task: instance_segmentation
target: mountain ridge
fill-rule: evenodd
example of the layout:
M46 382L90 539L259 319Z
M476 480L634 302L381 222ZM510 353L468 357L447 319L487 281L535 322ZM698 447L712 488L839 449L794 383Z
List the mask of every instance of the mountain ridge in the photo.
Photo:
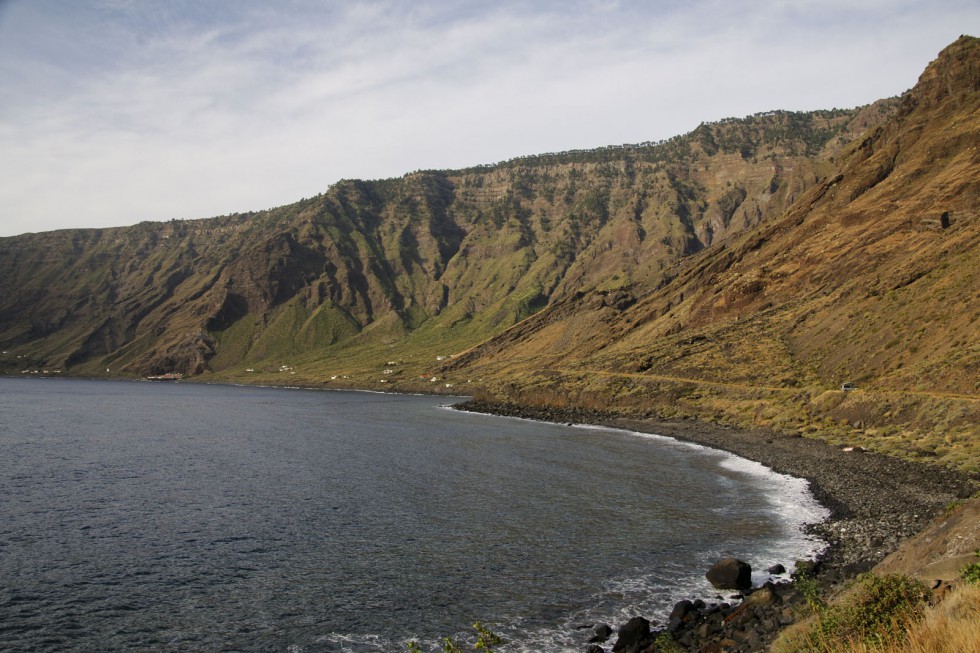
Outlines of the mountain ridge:
M489 319L491 328L541 306L553 293L564 294L577 284L606 276L608 268L624 264L601 251L610 236L594 246L592 242L617 210L635 218L651 212L647 225L621 218L621 230L640 244L654 228L662 243L652 243L657 259L683 255L725 237L735 220L740 228L762 219L767 204L784 205L817 176L808 160L795 153L808 145L773 132L799 130L812 140L842 130L845 111L799 115L783 111L747 119L761 136L772 140L773 165L747 163L731 138L714 160L720 170L735 170L758 187L754 194L734 187L712 204L697 196L689 160L698 160L705 134L729 132L727 127L702 125L694 134L657 145L573 153L557 164L555 155L535 158L529 168L521 160L462 172L430 171L378 182L341 181L323 195L270 211L193 221L173 221L102 230L69 230L0 240L10 292L0 310L5 326L3 343L45 340L71 323L85 322L93 296L104 296L102 309L122 301L122 314L108 315L65 352L48 347L38 365L70 368L138 339L148 321L161 328L152 312L171 297L199 304L192 323L200 354L183 361L172 358L128 360L123 364L135 374L165 371L204 373L213 354L209 334L225 331L248 314L264 314L305 292L304 303L316 308L325 302L342 313L341 323L360 331L387 319L409 330L450 306L466 305L460 316L482 312L523 284L521 304ZM110 264L102 279L87 279L75 290L31 282L37 273L83 275L98 268L97 258ZM522 272L497 285L487 284L483 274L503 255ZM10 329L25 312L34 312L29 328ZM702 219L696 227L689 217L700 210ZM639 266L638 251L624 265ZM51 295L61 292L63 301L51 302ZM647 180L636 183L637 167ZM199 305L205 293L211 302ZM610 163L612 153L623 157ZM753 168L755 180L744 173Z
M0 373L142 376L175 372L218 381L476 392L498 401L584 405L629 415L658 414L819 435L961 467L976 467L978 299L977 244L978 168L977 154L978 40L962 36L927 67L916 86L901 97L850 110L771 112L706 124L665 142L527 157L455 171L424 171L379 181L343 180L316 197L267 211L101 230L70 230L0 238ZM843 381L856 382L858 392L840 393Z

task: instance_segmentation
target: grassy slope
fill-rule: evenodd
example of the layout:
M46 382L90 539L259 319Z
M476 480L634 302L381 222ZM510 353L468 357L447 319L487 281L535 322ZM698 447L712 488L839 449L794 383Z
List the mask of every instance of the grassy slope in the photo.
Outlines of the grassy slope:
M529 158L465 171L418 173L380 182L342 181L326 194L262 213L103 230L67 231L0 239L0 340L0 369L9 373L42 368L76 374L138 375L176 371L224 380L272 380L284 364L308 383L319 383L340 371L362 383L376 383L378 372L393 358L412 362L396 381L428 374L437 357L467 349L580 288L656 285L670 263L778 214L822 175L832 151L895 109L892 101L858 112L776 113L702 126L693 133L664 143Z
M980 461L978 378L980 306L980 153L980 95L977 91L978 40L965 37L949 48L923 75L919 85L905 98L902 113L841 153L839 171L808 190L787 213L680 263L669 272L671 281L623 310L608 306L607 296L590 292L561 303L459 359L453 366L461 373L490 378L489 391L505 398L542 403L577 403L640 414L685 415L742 425L764 425L976 470ZM859 390L846 394L838 391L843 380L857 383Z

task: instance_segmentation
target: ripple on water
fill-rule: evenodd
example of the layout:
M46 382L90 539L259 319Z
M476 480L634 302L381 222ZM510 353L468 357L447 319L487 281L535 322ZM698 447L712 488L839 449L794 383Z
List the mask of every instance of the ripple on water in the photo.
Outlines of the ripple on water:
M355 393L293 392L266 388L0 379L0 476L0 512L0 650L220 650L372 653L402 649L413 638L435 650L440 636L468 636L473 621L488 622L513 641L503 651L579 651L584 643L578 625L598 621L618 623L637 613L662 620L673 599L709 593L702 571L719 555L734 553L760 568L801 557L821 545L802 534L802 524L823 518L802 484L722 453L664 439L599 428L578 428L438 410L445 399Z

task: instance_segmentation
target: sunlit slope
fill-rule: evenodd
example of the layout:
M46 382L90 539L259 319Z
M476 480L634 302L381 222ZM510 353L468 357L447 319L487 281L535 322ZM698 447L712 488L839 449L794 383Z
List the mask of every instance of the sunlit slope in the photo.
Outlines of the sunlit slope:
M944 51L903 99L898 114L850 145L838 157L837 167L803 193L786 212L670 266L659 289L601 289L565 296L534 317L451 362L456 372L493 379L490 388L500 398L609 407L641 414L691 415L744 425L761 424L792 431L831 433L830 437L976 467L980 416L980 97L980 50L977 39L963 37ZM854 382L857 391L840 392L843 382Z

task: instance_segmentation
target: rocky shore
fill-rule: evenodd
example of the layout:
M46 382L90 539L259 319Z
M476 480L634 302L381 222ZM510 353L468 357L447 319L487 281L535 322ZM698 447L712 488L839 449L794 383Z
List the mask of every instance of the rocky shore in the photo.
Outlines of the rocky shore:
M532 407L510 404L470 401L454 406L458 409L545 421L599 425L667 436L723 450L764 464L775 471L808 480L813 495L832 512L829 521L813 527L813 531L830 545L819 560L806 561L822 594L832 593L861 573L867 571L899 547L900 542L918 533L955 501L969 498L980 486L980 478L942 468L834 445L818 440L760 430L742 430L692 421L674 422L651 419L632 419L591 411ZM681 596L667 624L652 624L640 615L615 629L605 624L590 625L582 648L589 653L655 653L667 639L682 650L711 652L732 651L744 652L764 650L782 628L795 621L804 598L791 583L783 581L736 592L720 592L718 602L687 601Z

